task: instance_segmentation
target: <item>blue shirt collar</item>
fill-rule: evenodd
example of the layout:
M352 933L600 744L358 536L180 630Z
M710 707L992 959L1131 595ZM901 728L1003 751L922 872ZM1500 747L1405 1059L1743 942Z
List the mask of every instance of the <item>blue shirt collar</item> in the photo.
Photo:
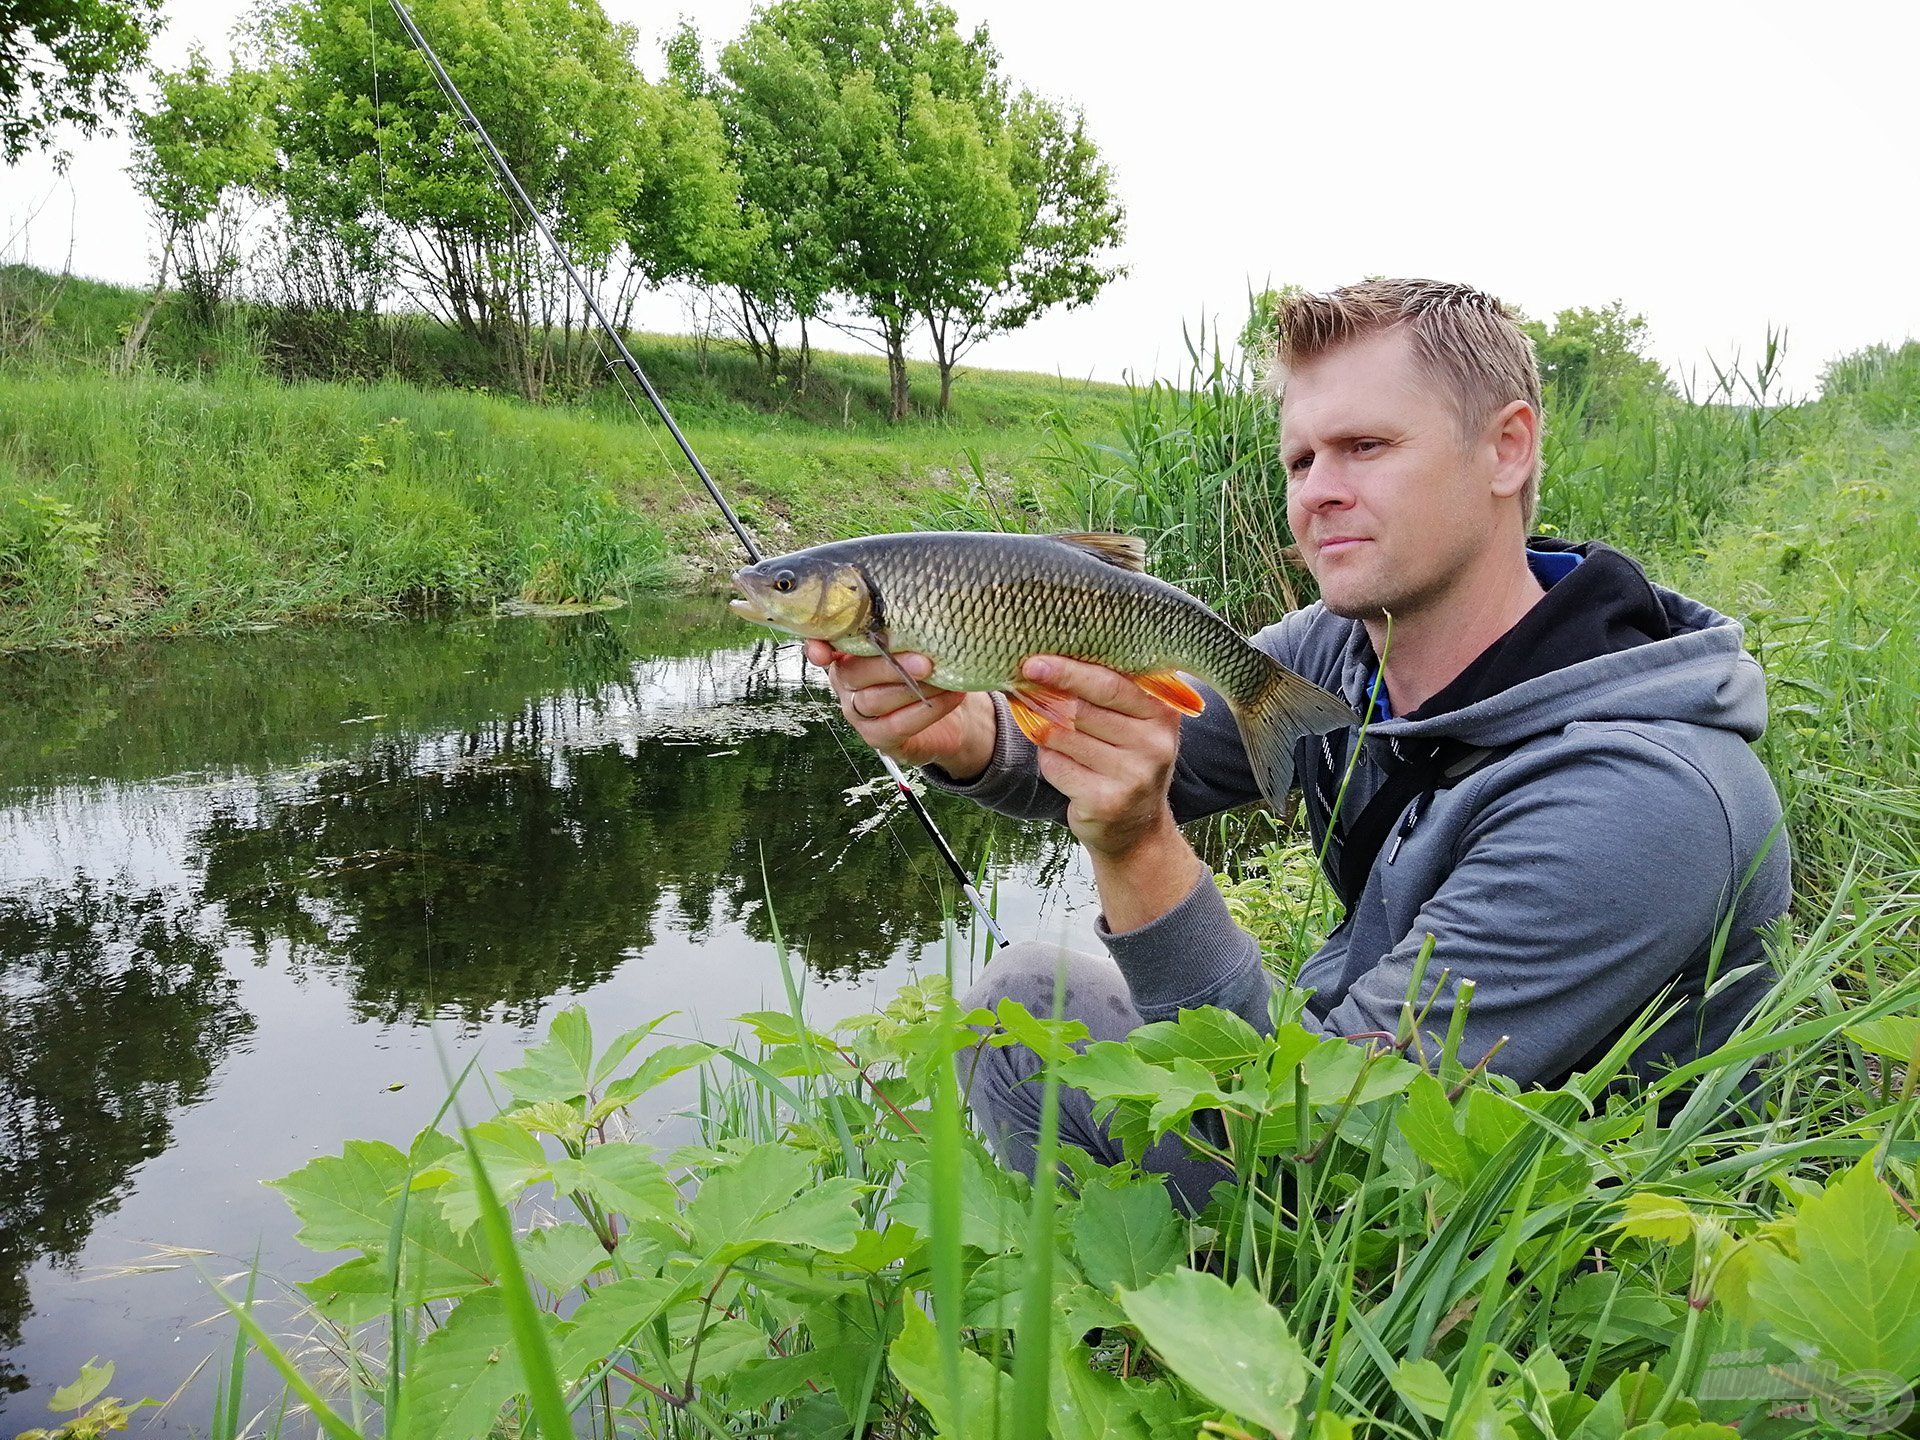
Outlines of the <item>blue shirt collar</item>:
M1529 568L1544 590L1549 589L1580 565L1585 557L1575 552L1561 551L1538 551L1530 548L1525 551ZM1392 719L1385 685L1380 683L1374 696L1372 723L1378 724ZM1376 667L1375 676L1369 679L1369 689L1373 691L1378 675Z

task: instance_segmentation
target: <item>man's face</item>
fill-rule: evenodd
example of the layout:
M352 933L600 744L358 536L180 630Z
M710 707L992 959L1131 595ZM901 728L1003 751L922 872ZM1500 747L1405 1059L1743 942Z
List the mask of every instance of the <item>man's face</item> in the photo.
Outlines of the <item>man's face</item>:
M1477 555L1504 536L1498 533L1501 506L1489 488L1495 461L1490 446L1462 447L1450 402L1421 373L1405 332L1392 330L1347 343L1290 372L1284 394L1281 454L1286 469L1288 521L1328 609L1346 618L1377 619L1386 610L1401 618L1440 601Z

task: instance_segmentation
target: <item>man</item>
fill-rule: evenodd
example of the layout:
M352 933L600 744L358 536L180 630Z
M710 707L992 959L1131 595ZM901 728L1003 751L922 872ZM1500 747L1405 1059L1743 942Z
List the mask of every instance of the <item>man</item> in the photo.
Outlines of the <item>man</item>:
M1349 916L1299 972L1307 1025L1340 1037L1395 1030L1422 944L1435 937L1423 1048L1436 1054L1464 979L1475 982L1459 1053L1523 1082L1557 1083L1598 1057L1658 995L1683 1005L1633 1056L1641 1074L1720 1044L1771 983L1760 931L1789 904L1789 864L1777 794L1750 745L1765 723L1763 677L1732 620L1650 581L1633 561L1601 544L1529 540L1541 470L1541 386L1531 344L1495 298L1459 284L1378 280L1284 303L1275 366L1289 525L1323 598L1253 637L1261 649L1374 716L1363 745L1356 729L1300 743L1295 764L1310 829ZM1111 957L1068 956L1068 1010L1102 1039L1211 1003L1267 1029L1273 981L1177 825L1256 796L1245 755L1223 702L1187 720L1112 670L1051 656L1028 661L1026 674L1077 697L1074 725L1036 748L1011 722L1002 697L935 693L922 705L882 659L853 659L810 641L852 723L874 748L927 768L930 780L1012 815L1065 820L1090 854L1103 910L1096 928ZM972 1101L1005 1161L1031 1172L1039 1102L1032 1055L1018 1048L983 1051ZM965 1003L990 1006L1009 994L1039 1013L1050 1008L1057 949L1026 943L998 955ZM1147 1156L1190 1205L1202 1204L1219 1171L1172 1135ZM1082 1096L1063 1091L1062 1138L1111 1163L1120 1157ZM916 656L903 663L917 680L930 668Z

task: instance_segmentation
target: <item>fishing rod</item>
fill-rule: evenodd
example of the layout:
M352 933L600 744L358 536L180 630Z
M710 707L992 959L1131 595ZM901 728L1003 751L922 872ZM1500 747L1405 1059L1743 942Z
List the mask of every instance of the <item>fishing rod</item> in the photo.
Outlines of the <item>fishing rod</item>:
M448 72L402 0L389 0L392 11L434 76L435 82L476 138L493 167L583 299L592 316L610 340L622 365L638 384L753 563L761 562L764 554L694 450L644 370L602 308L592 288L586 283L520 184L502 153ZM925 832L988 932L1002 948L1009 942L971 878L900 767L889 755L878 755L896 789Z

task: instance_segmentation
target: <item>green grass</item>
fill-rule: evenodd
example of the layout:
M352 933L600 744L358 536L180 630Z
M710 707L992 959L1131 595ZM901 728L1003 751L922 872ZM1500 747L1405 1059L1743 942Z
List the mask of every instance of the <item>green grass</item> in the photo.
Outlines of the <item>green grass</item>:
M143 302L136 292L79 280L64 283L18 268L0 274L0 404L0 652L138 634L229 631L249 624L498 600L579 601L708 576L741 563L737 547L660 423L605 385L568 403L537 405L462 384L456 339L415 319L383 321L410 346L447 362L398 367L403 378L285 381L276 376L265 313L231 310L213 332L196 331L167 309L133 374L111 373L121 334ZM742 352L668 337L638 337L636 347L697 450L770 552L836 536L907 528L935 517L972 475L1030 485L1053 416L1099 427L1125 392L1032 375L978 373L961 386L953 415L886 425L884 363L868 357L819 353L806 396L770 390Z

